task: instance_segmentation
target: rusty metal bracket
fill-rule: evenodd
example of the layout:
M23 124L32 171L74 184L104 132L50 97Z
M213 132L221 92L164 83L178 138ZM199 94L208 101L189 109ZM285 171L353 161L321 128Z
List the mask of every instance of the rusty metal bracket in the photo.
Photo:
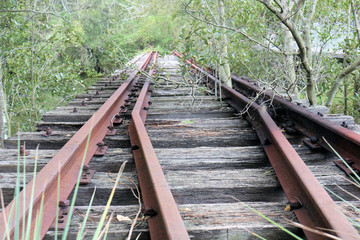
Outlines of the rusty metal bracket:
M108 148L108 147L104 142L101 142L97 143L97 145L98 147L95 153L94 152L94 156L104 156Z
M52 131L50 127L47 127L45 130L45 134L44 132L43 136L47 137L55 135Z
M111 126L108 126L108 132L105 134L108 136L115 136L117 131L117 129L115 129L113 125L109 125Z
M119 114L117 114L113 117L112 122L114 124L122 124L122 123L124 119L122 118L121 117Z
M96 171L91 169L90 169L89 165L84 165L83 168L82 177L81 175L80 185L84 185L89 184L92 178Z
M56 223L56 219L53 221L49 229L53 231L56 230L55 227L58 230L63 230L65 229L67 220L69 215L70 205L70 200L66 200L64 201L60 201L59 204L59 209L58 213L57 226Z
M319 141L317 137L309 137L311 138L302 141L305 146L309 148L309 149L313 151L317 151L324 150L324 149L321 145L320 143L319 145Z
M359 174L360 172L360 165L353 162L354 161L348 160L344 160L348 165L351 169L348 168L342 160L336 160L334 161L333 161L335 165L345 172L346 174L350 175L354 175L353 172L353 171L357 174Z
M28 149L27 151L24 145L21 145L19 150L20 156L27 156L31 153L30 152Z

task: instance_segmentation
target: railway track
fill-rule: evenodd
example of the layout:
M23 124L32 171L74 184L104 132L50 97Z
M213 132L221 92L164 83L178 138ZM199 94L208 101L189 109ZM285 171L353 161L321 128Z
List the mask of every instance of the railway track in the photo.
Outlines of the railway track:
M203 94L205 88L191 84L194 79L184 79L179 73L180 67L176 56L159 57L144 55L133 61L145 72L147 64L157 59L157 73L160 77L151 86L149 79L135 70L125 69L116 73L110 78L101 80L90 88L88 93L80 94L66 106L45 114L42 122L38 124L39 132L18 134L29 152L24 169L27 183L32 179L36 149L39 144L37 170L49 168L54 158L58 160L50 176L36 178L53 193L46 193L44 207L52 206L44 212L45 218L41 235L46 239L54 239L55 234L61 236L63 231L48 230L57 213L57 204L60 200L60 210L66 213L78 175L82 168L84 175L89 175L90 169L96 171L90 182L79 186L67 239L75 239L95 189L94 199L86 226L86 238L92 238L103 213L121 165L127 161L121 180L116 189L107 217L114 215L108 228L107 239L126 239L136 217L136 223L132 238L151 239L256 239L255 233L268 239L292 239L290 235L253 212L251 208L271 218L302 238L305 233L299 228L291 224L290 220L334 230L336 235L343 239L357 239L358 232L348 223L357 219L356 210L333 195L329 196L323 187L325 187L355 206L360 206L359 201L346 192L359 196L360 190L348 181L342 171L329 161L338 160L334 154L327 152L312 152L302 144L303 137L299 134L284 134L288 137L287 149L272 148L276 134L263 129L266 123L277 129L271 119L260 123L250 117L238 116L244 104L228 97L239 93L228 89L222 90L230 102L218 101L214 95ZM5 140L6 149L1 151L0 183L8 215L11 211L11 205L17 181L14 173L17 169L18 136ZM291 188L299 167L317 184L312 190L302 189L301 183L294 192ZM269 153L280 153L283 157L289 154L303 161L291 171L274 166L274 161L280 156ZM63 149L83 130L81 150L87 149L86 158L81 152L69 154L69 149L62 154ZM65 154L75 158L67 163L77 166L73 171L66 165L59 170L58 164L63 161ZM38 192L32 213L36 213L35 207L40 207L43 186ZM307 239L327 239L310 231L305 231ZM58 177L58 173L65 182L60 184L62 197L56 197ZM138 179L141 190L141 207L136 196ZM319 205L313 203L316 199L320 191L323 195ZM236 85L239 92L255 92L257 89L241 90L240 85ZM146 165L155 165L156 174L147 169ZM4 236L4 222L0 222L0 234ZM289 133L299 124L288 124ZM99 150L104 148L102 142L108 147L104 156ZM261 109L249 111L254 114L264 114ZM114 111L105 109L105 105L114 105ZM84 130L93 129L87 145L89 132ZM92 128L98 122L104 127ZM48 136L44 136L44 129L49 129ZM309 142L327 147L321 142ZM109 135L114 129L118 130L113 136ZM72 175L71 184L68 179L66 175ZM290 211L283 210L290 204ZM47 187L50 181L55 187ZM315 200L308 200L310 194ZM278 176L282 170L284 177ZM147 75L154 74L152 69ZM56 196L51 200L48 195Z

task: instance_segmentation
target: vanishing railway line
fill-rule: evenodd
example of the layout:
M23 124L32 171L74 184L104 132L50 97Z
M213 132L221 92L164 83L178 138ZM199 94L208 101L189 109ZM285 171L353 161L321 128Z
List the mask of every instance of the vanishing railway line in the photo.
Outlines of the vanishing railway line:
M134 225L133 239L140 235L141 239L256 239L255 233L268 239L292 239L290 235L253 212L252 208L274 220L302 238L313 239L329 239L309 229L304 231L292 224L293 220L343 239L355 239L360 238L356 228L351 223L357 222L357 211L352 205L358 207L360 190L331 162L338 159L329 149L328 141L357 172L360 159L360 136L336 124L329 125L319 116L314 117L301 107L292 105L268 92L262 92L256 101L247 99L262 90L238 77L233 77L235 91L223 85L221 90L224 101L218 101L215 95L202 95L203 90L190 85L179 74L179 62L175 56L161 58L152 53L141 56L134 60L135 70L125 69L91 86L88 93L80 94L65 107L61 107L44 115L43 122L38 124L39 132L19 133L20 143L26 145L24 167L22 157L18 160L18 136L7 139L5 143L7 149L1 150L0 165L0 185L6 207L0 214L0 235L12 239L25 233L28 216L35 222L41 208L43 212L40 236L49 239L62 235L78 176L81 171L82 183L79 187L67 239L75 239L85 216L91 198L95 190L94 199L85 229L87 238L92 238L114 185L120 166L127 161L120 183L117 187L109 209L108 221L111 213L113 217L107 231L107 239L125 239ZM17 182L16 175L18 161L28 184L20 193L17 205L13 197ZM219 88L219 81L197 66L191 65L200 73L209 89ZM261 100L271 99L273 104L261 108ZM38 173L34 184L30 181L36 164ZM156 71L160 77L154 84L150 78ZM140 205L137 197L137 182L141 190ZM36 234L35 226L31 224L28 234ZM55 217L60 231L53 229ZM239 114L245 107L249 107L246 113ZM282 133L272 118L283 128ZM351 171L340 163L344 171ZM39 145L38 158L35 149Z

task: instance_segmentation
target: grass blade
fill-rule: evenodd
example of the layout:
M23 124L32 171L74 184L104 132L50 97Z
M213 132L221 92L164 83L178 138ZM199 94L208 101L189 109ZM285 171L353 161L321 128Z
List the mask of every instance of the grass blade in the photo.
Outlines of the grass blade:
M37 167L38 156L39 144L36 149L35 158L34 168L33 173L33 179L32 192L29 205L32 206L34 201L34 196L33 194L35 190L36 179ZM30 230L32 218L32 207L30 207L28 216L27 223L25 239L28 240L29 240L30 234ZM24 189L25 191L25 188Z
M88 208L86 212L86 214L83 221L81 229L78 234L77 239L82 239L83 237L85 228L87 221L94 198L96 191L96 185L90 201Z
M62 240L66 240L70 225L71 219L73 212L74 207L80 183L82 174L82 167L80 167L78 177L75 188L74 187L74 192L68 215L68 216L65 228L63 232L62 239ZM87 138L87 142L85 148L85 150L82 161L81 166L83 166L86 158L86 156L88 149L89 143L93 128L91 128L89 132L89 134Z
M93 240L97 240L101 232L102 227L104 223L105 219L111 203L116 189L121 176L127 162L126 160L121 166L117 175L116 182L115 180L114 186L108 200L107 204L100 220L95 233L93 237Z
M236 198L232 196L230 196L244 206L246 207L261 217L272 224L277 227L284 232L288 234L298 240L303 240L303 239L296 235L279 224L267 217L255 209L246 204L242 202Z
M19 239L19 230L20 232L19 226L20 222L19 224L20 204L19 200L20 186L20 136L18 133L18 145L17 164L17 169L15 193L15 224L14 239Z
M326 143L331 149L341 160L348 169L350 169L353 174L357 179L358 180L354 179L354 177L353 176L349 174L349 175L354 181L355 182L359 185L360 185L360 178L355 172L348 164L340 155L331 145L324 137L322 137L323 139Z

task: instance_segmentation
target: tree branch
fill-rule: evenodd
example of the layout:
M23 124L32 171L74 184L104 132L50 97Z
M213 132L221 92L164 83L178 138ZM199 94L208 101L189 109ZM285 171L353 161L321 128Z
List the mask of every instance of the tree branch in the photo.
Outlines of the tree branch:
M335 96L342 83L344 78L349 74L356 70L360 65L360 58L357 59L357 60L347 67L341 71L337 78L336 79L334 84L328 93L328 98L326 104L327 108L331 106L335 98ZM355 7L354 2L355 1L351 0L351 5L356 28L357 36L360 43L360 31L358 22L357 15Z
M52 15L62 19L67 22L68 22L65 18L53 12L44 12L28 9L0 9L0 13L30 13L28 12L33 13L37 15Z
M351 4L354 20L354 21L356 29L358 40L360 43L360 29L359 27L357 15L354 2L355 1L351 0Z
M326 104L327 107L330 107L332 104L335 97L337 91L342 83L344 78L349 74L356 70L360 65L360 58L357 59L357 60L347 67L341 71L337 78L336 79L334 84L328 94L328 98Z
M307 51L306 46L304 40L292 22L288 21L290 20L284 16L267 0L256 0L261 3L271 11L289 30L291 32L298 47L300 52L300 56L302 60L302 63L307 73L312 72L312 67L307 58Z
M211 25L215 27L222 28L233 31L236 33L238 33L246 38L251 41L266 49L268 49L273 52L277 54L284 54L283 50L274 44L273 44L278 50L273 49L268 47L268 45L257 40L248 35L242 31L238 29L234 28L224 25L222 25L205 20L200 18L196 16L188 9L189 5L193 0L191 0L186 4L185 5L184 4L186 13L190 15L193 18L204 23Z

